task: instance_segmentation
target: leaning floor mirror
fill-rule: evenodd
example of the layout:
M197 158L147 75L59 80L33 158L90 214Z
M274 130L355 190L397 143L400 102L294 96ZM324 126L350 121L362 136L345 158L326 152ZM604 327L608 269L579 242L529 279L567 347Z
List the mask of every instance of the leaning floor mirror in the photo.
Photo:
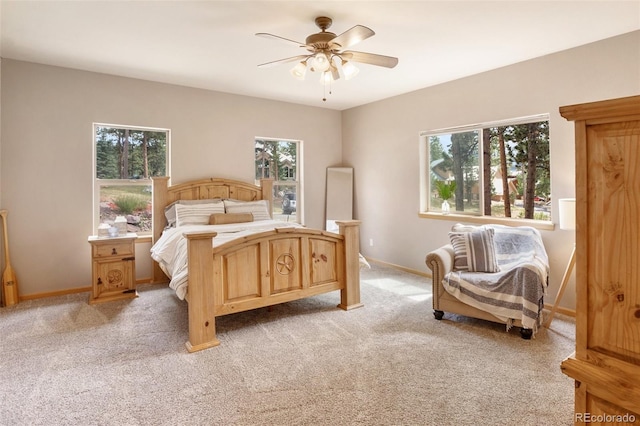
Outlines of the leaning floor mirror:
M332 232L338 232L337 220L349 220L353 218L353 168L349 167L329 167L327 170L326 193L326 230Z

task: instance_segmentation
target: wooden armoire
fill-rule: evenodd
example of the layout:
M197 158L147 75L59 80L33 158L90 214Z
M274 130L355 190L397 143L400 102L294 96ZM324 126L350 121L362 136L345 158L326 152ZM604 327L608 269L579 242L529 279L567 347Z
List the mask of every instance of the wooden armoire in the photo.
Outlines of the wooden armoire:
M602 424L640 424L640 95L617 99L560 107L560 114L568 120L575 122L576 180L576 351L560 364L562 371L575 380L575 424L591 423Z

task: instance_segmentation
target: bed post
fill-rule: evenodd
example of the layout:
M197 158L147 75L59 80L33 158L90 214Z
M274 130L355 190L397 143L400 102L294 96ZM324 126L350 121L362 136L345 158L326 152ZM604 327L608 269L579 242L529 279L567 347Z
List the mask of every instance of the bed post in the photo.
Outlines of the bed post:
M339 232L344 238L345 262L345 286L341 291L341 302L338 307L345 310L350 310L364 306L360 301L360 280L359 257L359 226L361 222L356 220L335 221L339 227Z
M168 202L167 198L168 194L168 187L169 177L165 176L160 177L152 177L152 192L153 196L152 205L152 213L153 217L152 222L152 247L158 240L162 233L164 225L164 209ZM153 269L152 282L155 283L167 282L168 278L161 269L158 263L153 260Z
M268 200L268 210L272 218L273 216L273 179L269 178L267 179L261 179L260 182L261 190L262 194L261 195L263 200Z
M215 232L194 233L184 233L187 239L188 273L188 291L187 295L188 301L189 339L186 345L189 352L193 352L219 345L215 330L214 273L212 239L216 236Z

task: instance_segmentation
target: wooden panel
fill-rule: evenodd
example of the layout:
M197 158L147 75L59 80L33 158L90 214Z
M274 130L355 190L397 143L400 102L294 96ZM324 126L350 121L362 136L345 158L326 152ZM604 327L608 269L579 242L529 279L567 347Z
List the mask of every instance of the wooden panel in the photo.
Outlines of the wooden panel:
M588 388L586 390L585 403L586 409L584 413L580 413L576 412L575 419L576 423L588 423L602 425L619 425L624 424L631 425L640 423L640 414L631 412L608 401L591 394Z
M311 254L311 280L310 285L315 285L337 280L337 250L335 242L318 239L310 239L309 241Z
M97 286L97 296L103 296L115 292L122 293L122 291L130 288L132 283L132 270L133 262L120 259L111 259L109 260L99 260L95 262L95 266L96 282L93 284Z
M197 200L223 198L229 198L230 194L229 187L221 185L215 186L202 184L204 185L197 185L173 192L172 197L174 201L179 200Z
M180 200L195 200L200 199L200 192L198 187L193 187L189 188L185 188L185 189L173 192L173 193L170 197L173 201Z
M248 201L262 199L262 188L259 186L228 179L210 178L171 186L157 185L157 189L165 191L168 194L163 197L166 204L178 200L189 200L219 198L233 198ZM155 192L156 186L154 186L154 197L156 196Z
M233 186L230 194L228 198L231 198L244 201L253 201L259 199L257 194L255 190L253 190L236 186Z
M640 122L626 122L613 124L590 126L587 133L588 149L591 154L589 161L588 196L588 239L595 242L588 245L588 261L587 268L589 313L588 318L588 348L596 348L611 354L617 354L623 359L631 359L640 365L640 266L640 247L637 242L640 231L640 145Z
M237 301L261 296L260 277L261 273L259 245L252 245L228 254L224 256L224 275L223 279L225 292L224 299L224 303Z
M575 379L582 396L586 395L586 391L608 401L631 412L640 412L640 390L637 386L640 376L635 365L618 360L592 351L593 357L588 361L580 360L570 357L563 361L561 365L562 372ZM578 407L578 400L576 400L576 410Z
M282 238L271 241L270 246L271 280L270 289L271 295L302 288L301 243L299 238Z
M226 186L203 186L200 191L200 195L201 199L229 198L229 188Z

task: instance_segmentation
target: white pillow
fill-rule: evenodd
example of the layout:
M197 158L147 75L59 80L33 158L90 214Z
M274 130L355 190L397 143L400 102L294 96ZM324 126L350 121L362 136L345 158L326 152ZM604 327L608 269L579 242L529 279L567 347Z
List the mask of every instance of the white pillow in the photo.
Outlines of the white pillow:
M244 201L225 199L224 202L226 213L252 213L254 221L265 220L270 220L271 216L268 210L268 204L267 200L249 201Z
M167 206L164 210L167 221L167 227L176 227L176 211L175 206L178 204L192 205L195 204L207 204L218 203L222 202L222 198L217 198L213 199L209 199L187 200L178 200L174 202Z
M224 213L224 205L222 201L216 203L187 205L181 204L175 204L176 216L176 226L178 227L188 225L208 225L211 214L218 213Z

